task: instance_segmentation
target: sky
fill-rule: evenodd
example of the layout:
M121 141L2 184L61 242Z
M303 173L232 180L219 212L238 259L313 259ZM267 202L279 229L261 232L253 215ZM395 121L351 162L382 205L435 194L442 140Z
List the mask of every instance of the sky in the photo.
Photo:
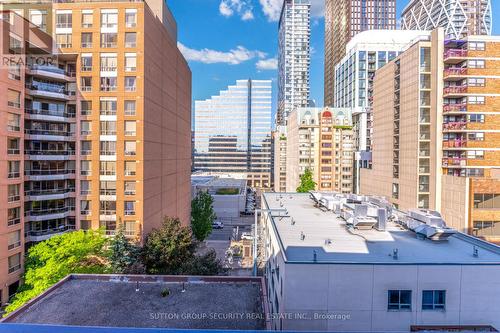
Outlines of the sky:
M168 5L173 13L178 25L178 46L188 61L192 72L193 83L192 92L193 101L207 99L225 89L239 79L273 79L273 115L276 109L277 89L277 57L278 41L277 35L279 14L283 0L167 0ZM311 37L311 72L310 83L311 99L315 100L317 106L323 106L324 26L324 0L312 0ZM409 0L397 0L397 18L406 4ZM493 34L500 34L500 20L494 19ZM500 3L493 1L493 13L499 10Z

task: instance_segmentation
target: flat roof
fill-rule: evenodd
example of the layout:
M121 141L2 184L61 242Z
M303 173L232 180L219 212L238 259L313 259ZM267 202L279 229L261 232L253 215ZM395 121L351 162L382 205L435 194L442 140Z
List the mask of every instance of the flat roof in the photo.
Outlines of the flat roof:
M265 209L286 209L288 213L287 217L280 217L283 213L276 212L272 214L272 226L277 237L286 262L325 264L335 263L356 264L462 264L470 265L484 264L491 264L500 265L500 247L460 233L453 235L446 241L435 241L419 239L413 231L408 230L393 222L387 222L386 231L370 230L347 230L345 221L337 214L331 211L325 211L315 207L314 203L309 194L289 193L263 193ZM392 257L394 249L398 249L398 260ZM478 256L474 258L473 253L474 245L478 250ZM316 262L314 258L314 251L316 251ZM302 241L301 232L305 236Z
M2 320L5 323L55 325L89 327L87 326L114 327L151 328L261 330L266 328L265 292L261 278L243 277L210 277L154 276L86 275L72 275L64 279L40 296ZM164 298L161 293L167 287L171 293Z
M219 188L226 188L224 187L233 188L237 188L241 189L245 187L247 182L246 179L240 179L228 177L209 176L201 175L191 175L191 181L192 185L199 186Z

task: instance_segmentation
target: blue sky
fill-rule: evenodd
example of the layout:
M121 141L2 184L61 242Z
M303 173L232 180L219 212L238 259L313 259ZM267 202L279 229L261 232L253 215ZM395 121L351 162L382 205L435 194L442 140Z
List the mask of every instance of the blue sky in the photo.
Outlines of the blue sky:
M277 20L282 0L166 0L175 17L178 25L178 38L181 49L188 59L193 76L193 100L204 99L216 94L239 79L272 79L274 83L273 113L276 105L276 81L277 73L275 69L277 50ZM324 0L312 0L312 31L311 44L312 48L311 75L311 98L315 100L318 106L323 105L323 77L324 25L323 12ZM397 0L397 16L406 4L409 0ZM494 34L500 34L500 22L494 19ZM493 0L493 12L498 11L498 2Z

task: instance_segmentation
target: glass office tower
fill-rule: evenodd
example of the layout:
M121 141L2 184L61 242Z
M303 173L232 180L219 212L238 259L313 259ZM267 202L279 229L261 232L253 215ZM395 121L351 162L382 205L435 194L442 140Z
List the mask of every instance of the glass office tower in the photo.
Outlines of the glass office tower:
M267 188L271 187L271 100L272 84L270 80L250 80L238 80L235 85L230 86L218 95L204 101L195 101L194 166L194 170L215 173L238 174L246 174L249 186Z

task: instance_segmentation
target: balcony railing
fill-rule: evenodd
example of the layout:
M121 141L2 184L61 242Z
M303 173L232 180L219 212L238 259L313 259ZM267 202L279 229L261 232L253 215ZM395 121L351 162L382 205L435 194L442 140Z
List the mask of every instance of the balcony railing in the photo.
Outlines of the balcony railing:
M64 213L69 212L74 210L76 208L73 206L64 206L66 207L62 207L47 209L40 209L27 211L25 212L25 216L40 216L56 214Z
M20 195L11 195L7 197L8 201L9 202L15 202L20 200Z
M25 170L24 174L27 176L34 176L53 175L54 175L75 174L75 170L73 169L49 169L45 170Z
M15 178L19 178L20 176L20 172L18 171L12 171L14 172L9 172L8 174L8 178L10 179Z
M444 76L459 75L463 75L467 74L467 68L457 67L452 67L444 70Z
M20 150L16 148L8 148L7 151L8 155L16 155L20 154Z
M47 92L52 93L56 93L65 95L69 96L70 94L65 88L51 85L36 83L38 84L26 84L26 88L30 90L37 91Z
M102 156L112 156L116 155L116 151L101 151L100 154Z
M131 216L136 214L135 211L136 210L132 210L128 209L129 210L125 210L124 213L126 216Z
M100 195L104 195L115 196L117 192L116 189L101 189L100 191Z
M419 192L429 192L429 184L419 184Z
M462 148L467 146L467 141L465 140L449 140L447 141L443 141L443 148Z
M10 226L16 225L21 223L21 218L19 217L15 218L12 218L7 221L7 225Z
M136 151L127 151L127 150L123 153L127 156L134 156L136 155Z
M76 114L77 113L71 112L60 112L48 110L37 109L25 108L25 113L39 115L44 115L62 117L71 118L75 118Z
M25 150L25 154L30 155L75 155L75 151L73 150Z
M467 104L463 103L459 104L446 104L443 106L443 110L445 113L448 112L466 112L467 110Z
M40 135L57 136L61 136L70 137L75 135L75 134L70 132L64 131L57 131L47 130L39 129L41 130L33 129L25 129L25 134L32 135Z
M443 158L443 166L466 166L466 163L467 159L465 158L457 157L454 157L450 158Z
M104 215L107 216L112 215L116 215L116 210L100 210L100 215Z
M463 86L455 86L445 87L444 90L444 94L461 94L467 92L467 86L465 85Z
M35 236L35 237L39 236L43 236L60 233L75 230L75 226L69 225L62 225L60 226L55 228L51 228L43 230L31 230L26 232L27 237L28 236Z
M443 129L446 130L465 130L467 127L467 122L451 122L447 123L444 123L443 125Z
M28 196L52 195L63 194L68 193L75 192L75 188L73 187L67 187L65 188L47 189L33 190L29 190L25 191L25 195Z
M100 110L100 115L116 115L116 112L118 111L114 110Z
M54 66L46 65L31 65L29 68L32 70L37 71L41 71L48 72L56 74L64 75L69 76L71 77L70 73L66 72L65 70Z
M21 266L21 264L16 265L11 267L9 267L8 272L9 274L14 272L20 270Z
M445 51L444 55L444 59L451 58L463 57L467 57L467 50L459 49L449 49Z

